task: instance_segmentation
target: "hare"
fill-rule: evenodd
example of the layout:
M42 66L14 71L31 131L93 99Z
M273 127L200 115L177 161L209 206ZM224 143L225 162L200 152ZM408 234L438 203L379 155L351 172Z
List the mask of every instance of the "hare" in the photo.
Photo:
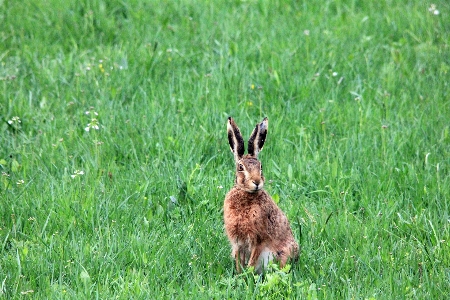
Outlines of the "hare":
M245 148L243 138L238 127L233 119L229 116L227 127L229 144L234 155L236 166L236 175L234 187L227 193L224 202L224 216L225 230L232 247L232 256L235 260L237 272L241 273L241 266L254 266L256 273L262 273L270 260L277 260L282 268L289 258L296 259L299 253L299 247L293 236L287 217L264 189L264 178L261 164L257 157L264 145L268 128L268 119L264 118L262 122L256 125L248 141L248 154L244 155Z

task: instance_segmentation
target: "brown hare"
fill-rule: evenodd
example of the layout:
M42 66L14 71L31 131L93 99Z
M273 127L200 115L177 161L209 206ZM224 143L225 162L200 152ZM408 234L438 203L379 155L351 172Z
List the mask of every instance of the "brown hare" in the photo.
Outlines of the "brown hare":
M289 223L285 215L264 189L264 178L261 164L257 157L264 144L268 128L268 119L264 118L262 122L256 125L248 141L248 154L244 155L245 148L244 141L239 129L234 121L230 116L227 126L229 144L234 155L236 166L236 175L234 187L227 193L224 202L224 217L225 229L232 248L232 256L235 260L237 272L241 272L241 266L254 266L256 273L262 273L270 260L277 260L282 268L289 258L296 259L299 253L299 247L293 236Z

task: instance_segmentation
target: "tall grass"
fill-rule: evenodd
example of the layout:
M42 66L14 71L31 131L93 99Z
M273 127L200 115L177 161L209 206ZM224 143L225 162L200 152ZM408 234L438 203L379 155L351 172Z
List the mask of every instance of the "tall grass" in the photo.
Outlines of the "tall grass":
M443 299L450 293L449 138L450 4L437 0L434 5L420 1L126 1L35 1L0 1L0 170L0 298L213 298L404 299L416 298ZM232 157L226 138L226 118L231 115L238 121L245 136L263 116L269 116L269 135L261 157L268 183L266 188L286 213L303 250L299 262L282 271L274 266L263 279L248 272L235 276L222 220L222 199L234 180Z

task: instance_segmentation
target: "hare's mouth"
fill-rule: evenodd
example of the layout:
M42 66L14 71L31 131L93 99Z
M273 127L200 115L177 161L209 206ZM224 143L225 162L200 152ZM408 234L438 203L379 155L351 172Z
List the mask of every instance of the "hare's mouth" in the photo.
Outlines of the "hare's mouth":
M252 182L251 187L252 188L248 189L249 192L254 193L261 190L263 187L263 183L261 182L257 183L259 182Z

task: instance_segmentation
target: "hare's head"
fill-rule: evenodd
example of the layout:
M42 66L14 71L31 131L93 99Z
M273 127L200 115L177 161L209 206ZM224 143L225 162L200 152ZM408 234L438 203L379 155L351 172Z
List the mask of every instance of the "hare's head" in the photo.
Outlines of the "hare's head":
M229 116L227 127L229 144L234 155L236 166L236 185L237 187L250 193L254 193L262 189L264 185L264 178L261 164L258 159L258 153L262 150L266 137L268 126L268 119L264 118L262 122L256 125L248 141L248 154L244 156L245 147L243 138L238 127L232 118Z

